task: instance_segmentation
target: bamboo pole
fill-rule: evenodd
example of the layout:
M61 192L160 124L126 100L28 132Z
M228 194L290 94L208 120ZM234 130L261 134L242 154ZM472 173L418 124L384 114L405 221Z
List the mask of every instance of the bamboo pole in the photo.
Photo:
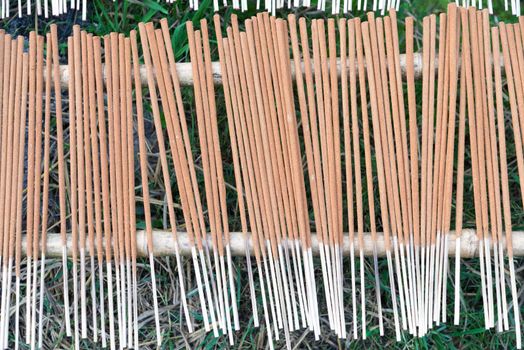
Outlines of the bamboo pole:
M175 249L175 240L170 231L157 230L153 230L152 235L153 240L152 244L154 257L174 255ZM478 256L478 240L475 229L463 229L461 235L460 252L462 258L472 258ZM251 233L248 232L245 239L242 232L230 232L231 255L236 256L245 256L245 250L246 238L250 254L253 254L253 245ZM50 258L56 258L62 255L61 237L59 233L49 233L47 237L46 252L46 256ZM524 256L524 231L512 231L513 245L513 252L514 256ZM137 257L147 257L149 253L147 247L147 236L145 231L141 230L136 233ZM186 232L178 232L178 243L181 256L191 256L191 247L190 238ZM370 233L364 233L362 248L365 256L373 256L373 241ZM386 252L384 238L383 234L379 232L376 239L377 249L378 256L385 256ZM450 231L448 248L449 256L455 256L456 252L456 238L455 231ZM348 257L350 250L350 240L347 232L345 232L342 246L341 247L343 255ZM319 255L317 233L311 233L311 247L314 255ZM67 234L67 254L72 256L72 236ZM26 255L26 237L22 236L22 254ZM354 249L358 251L361 247L356 239ZM208 235L208 240L211 240L211 235ZM502 243L505 244L505 239L502 239Z
M193 76L191 62L177 62L176 65L179 82L181 86L189 86L193 85ZM220 64L218 61L213 61L211 64L212 77L215 85L222 85L222 78ZM70 75L68 65L60 65L60 84L63 90L67 88ZM414 74L416 80L422 77L422 53L414 53ZM401 73L404 78L406 75L406 58L405 54L400 54L400 63ZM145 65L140 65L140 76L142 84L147 84L147 71ZM293 79L295 79L295 67L294 62L291 62L291 74ZM340 58L337 58L337 73L339 77L341 72ZM106 70L105 65L102 65L104 80L105 82ZM436 69L438 67L437 61L435 62ZM302 72L304 69L304 65L302 62ZM503 66L503 62L501 62L501 66Z

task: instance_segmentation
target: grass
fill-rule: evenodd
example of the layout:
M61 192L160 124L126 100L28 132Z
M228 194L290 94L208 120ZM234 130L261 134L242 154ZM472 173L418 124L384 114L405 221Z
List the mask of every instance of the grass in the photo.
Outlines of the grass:
M320 341L314 341L312 333L302 330L292 334L292 343L296 349L366 348L415 349L444 348L456 349L514 348L515 341L513 332L498 333L484 330L480 289L479 264L477 259L463 259L461 282L463 293L460 326L452 326L454 284L452 277L448 279L448 322L435 328L424 338L413 338L404 334L401 342L395 342L392 314L389 303L389 286L386 260L379 260L386 333L384 337L379 336L375 309L372 261L366 258L366 292L368 300L367 340L338 340L329 329L321 285L318 291L320 305L322 333ZM137 28L137 22L155 21L166 16L169 20L176 59L180 61L188 61L188 48L185 30L185 21L192 20L198 28L199 19L206 18L210 23L213 13L211 0L204 0L199 11L189 11L186 0L170 4L154 0L132 0L128 1L90 0L88 7L88 19L84 22L80 21L80 14L73 12L56 19L11 18L4 21L1 26L14 35L26 35L36 27L41 34L47 32L51 22L59 25L60 42L64 43L71 32L72 24L77 23L89 32L101 36L114 31L126 33ZM229 348L224 337L217 339L200 328L190 335L180 317L179 289L176 283L177 266L173 257L157 258L156 266L163 335L163 349L193 348L198 349L216 349ZM71 340L65 336L62 311L62 286L61 261L47 262L44 330L46 335L45 348L72 348ZM240 303L241 330L236 333L235 349L256 349L268 346L265 327L255 328L250 308L245 259L238 257L233 261L237 272L236 294ZM145 260L140 260L138 282L140 338L144 349L155 349L155 333L152 309L150 268ZM223 152L225 179L229 186L227 196L231 231L240 227L227 127L222 91L219 87L217 92L218 118L221 146ZM152 137L148 140L150 189L153 202L154 227L160 228L168 226L156 138ZM445 11L446 0L426 1L403 1L398 17L412 16L416 19L415 48L420 50L422 37L421 24L424 15ZM514 229L524 229L524 212L518 186L519 182L515 161L509 164L510 190L512 197L512 220ZM183 92L190 137L197 166L200 166L198 139L192 89L185 87ZM201 321L197 291L189 260L185 258L183 265L191 314L195 322ZM50 201L50 231L57 230L58 202L56 158L53 162ZM345 272L344 291L348 330L352 328L349 270L349 259L344 259ZM312 8L278 12L280 17L292 12L310 19L326 17L324 13ZM472 200L472 183L468 153L466 159L465 196L466 203ZM465 204L464 227L474 227L474 207ZM499 14L492 22L515 20L503 13L502 3L497 3L494 11ZM523 259L517 259L517 284L521 295L522 290ZM144 228L143 212L139 196L137 206L137 228ZM233 11L229 8L220 11L224 26L229 23ZM148 114L145 133L152 135L154 128ZM237 13L241 22L257 12L251 10L245 13ZM515 149L508 148L509 159L514 159ZM97 344L84 342L85 348L97 348ZM67 97L64 96L65 117L67 126ZM198 173L200 185L203 189L203 177L200 169ZM217 59L216 45L212 45L213 57ZM66 58L65 47L62 43L62 60ZM150 113L150 104L145 101L145 111ZM317 273L320 276L320 261L316 261ZM403 24L398 22L402 40ZM179 195L175 192L175 201L179 204ZM57 143L52 141L52 155ZM179 205L176 216L182 217ZM512 140L512 133L508 130L508 140ZM368 193L363 192L365 206ZM450 260L450 272L454 267L454 262ZM279 342L277 348L283 347L285 343ZM185 229L181 221L179 229ZM177 184L173 174L172 183ZM22 268L22 278L26 274Z

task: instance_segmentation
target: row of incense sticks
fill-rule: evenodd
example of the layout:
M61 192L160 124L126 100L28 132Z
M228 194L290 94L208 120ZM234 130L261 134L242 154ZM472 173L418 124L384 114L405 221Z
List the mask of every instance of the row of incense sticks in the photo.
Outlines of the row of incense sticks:
M183 98L167 20L139 25L129 36L113 33L101 39L75 27L67 43L68 86L63 104L56 25L45 38L31 32L27 51L23 40L0 31L1 154L0 159L0 257L2 265L0 313L0 347L18 349L22 343L41 349L46 341L46 235L49 227L50 185L58 189L59 221L53 226L61 232L64 329L74 348L80 349L84 338L111 348L141 348L142 313L152 312L157 346L161 346L164 329L153 254L153 222L148 142L154 139L165 195L166 221L175 242L176 283L184 328L190 333L201 327L233 345L240 326L239 305L247 302L256 327L265 327L269 349L281 343L291 349L291 332L309 328L316 340L321 338L321 315L326 313L328 326L339 338L366 338L373 327L383 336L390 324L399 342L405 334L421 337L448 319L448 298L454 302L454 325L461 322L460 249L464 200L473 202L478 243L484 327L502 332L514 328L517 349L522 345L512 240L511 202L524 199L524 183L520 182L520 193L511 197L507 160L517 164L519 178L524 178L523 130L524 124L524 21L490 27L488 10L464 9L451 4L446 14L423 18L421 90L416 89L414 67L414 19L405 19L405 77L402 73L396 10L381 18L312 20L311 25L291 14L285 21L263 13L246 20L242 31L235 15L223 34L219 15L214 17L214 42L204 19L195 30L193 22L186 23L193 80L194 123ZM232 161L237 210L245 238L246 273L237 274L230 248L230 222L223 157L225 142ZM137 210L144 218L149 264L137 265ZM373 242L371 289L367 287L363 242L367 226ZM184 263L177 244L178 227L187 231L192 256ZM139 275L150 275L150 302L142 304L138 288ZM223 88L215 87L211 44L216 42ZM387 272L378 263L378 231L383 230ZM450 229L454 226L457 234L454 267L448 257ZM241 280L248 280L249 300L239 300L236 291ZM464 176L471 172L474 198L464 198ZM218 114L225 107L227 133L219 129ZM316 233L320 258L312 258L312 231ZM189 292L184 264L188 265L196 288ZM343 257L342 247L349 237L349 258ZM516 153L507 154L507 135ZM198 135L197 145L192 145L191 134ZM192 315L201 314L201 323Z
M0 19L10 18L11 16L15 15L20 18L23 16L43 16L46 18L60 16L66 14L70 11L81 11L82 20L85 21L87 18L87 10L88 12L87 0L61 0L34 0L34 2L28 0L23 4L21 0L16 2L16 6L12 6L11 0L2 0L0 6Z
M25 11L20 0L17 5L17 11L18 17L22 17L24 13L29 16L34 11L39 16L43 15L46 19L50 16L59 16L65 14L69 11L82 11L82 20L86 20L88 11L87 0L71 0L69 4L64 0L36 0L33 5L30 0L26 0ZM383 15L388 8L395 8L398 12L400 5L400 0L376 0L370 1L368 6L368 0L355 0L355 5L352 0L332 0L330 5L332 14L348 13L355 10L360 11L365 11L369 10L378 11ZM264 0L264 4L257 0L256 5L257 10L263 9L273 13L278 10L286 8L312 7L311 0ZM231 5L225 0L221 5L218 0L213 0L213 8L215 12L220 10L221 6L225 7L230 6L236 10L247 11L249 3L247 0L231 0ZM455 0L455 4L465 7L477 7L481 9L486 6L489 10L490 14L493 14L493 5L492 0L488 0L484 5L482 0ZM521 5L519 0L504 0L504 11L511 11L512 15L519 16L521 12ZM0 11L0 18L9 18L11 10L10 0L2 0ZM199 10L201 0L189 0L189 7L194 10ZM327 0L319 0L316 5L318 10L326 11ZM168 3L173 3L175 0L167 0Z

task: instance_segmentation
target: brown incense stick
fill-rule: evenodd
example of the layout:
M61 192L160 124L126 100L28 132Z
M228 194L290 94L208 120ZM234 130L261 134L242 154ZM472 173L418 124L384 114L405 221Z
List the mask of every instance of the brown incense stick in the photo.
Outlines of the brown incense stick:
M501 71L500 66L493 68L495 91L495 100L496 106L492 105L492 109L496 108L496 116L494 110L491 116L490 124L493 129L491 132L492 145L496 152L494 158L494 165L497 170L496 174L497 178L495 183L497 204L498 216L497 244L495 246L495 256L498 252L500 274L499 275L502 298L502 320L498 319L498 330L509 330L509 324L506 291L503 242L504 236L502 231L506 220L504 216L507 209L502 209L501 206L506 206L508 203L501 203L501 197L500 193L502 185L502 198L506 198L507 184L506 150L504 128L503 113L503 106L501 80ZM500 45L498 29L494 27L490 31L489 22L485 20L484 25L486 31L485 36L491 33L492 41L493 64L500 63ZM499 164L498 149L500 149L500 162ZM497 127L498 125L498 133L499 137L497 142ZM493 94L493 85L491 88L491 94Z
M52 42L51 33L46 34L46 56L45 75L50 78L45 81L45 110L44 133L44 153L43 176L42 207L41 256L40 284L39 307L38 334L38 348L42 348L43 338L43 306L45 267L47 239L48 222L49 204L49 185L50 163L51 110L52 62Z
M75 345L79 345L79 341L78 298L78 217L77 168L77 140L75 105L75 74L71 74L68 90L69 92L69 134L70 156L70 177L71 197L70 201L71 211L71 222L73 258L73 296L74 334ZM75 61L74 56L73 37L68 37L68 62L70 71L75 73Z
M85 183L86 195L87 213L88 247L91 265L90 266L92 274L92 282L94 278L95 236L95 219L93 209L93 174L92 170L93 166L92 159L91 141L90 120L91 110L94 108L90 101L89 84L89 76L88 67L90 63L88 55L90 50L90 45L87 33L82 32L81 37L82 55L84 62L82 65L82 75L83 103L84 107L83 112L83 126L85 169ZM95 285L91 282L91 297L94 309L92 315L93 335L93 339L96 343L98 338L97 312L96 311L97 307Z
M331 202L329 199L330 192L324 187L324 181L328 176L326 167L322 166L324 160L327 163L325 140L324 125L324 108L325 110L323 89L320 50L319 29L318 20L312 23L312 38L314 69L314 80L317 88L316 99L316 103L318 110L318 126L312 123L313 138L318 144L315 151L317 156L318 164L317 170L319 175L318 180L321 198L318 199L321 204L323 239L323 247L320 259L324 258L326 262L323 272L327 306L328 310L328 318L331 328L334 329L334 313L332 296L333 294L332 290L331 261L326 253L325 249L329 249L332 237L329 233L332 225L332 218L330 214ZM301 32L304 41L306 33ZM312 121L316 121L316 117L312 115ZM306 78L310 75L306 70ZM309 102L314 106L313 99ZM303 30L301 25L301 31Z
M486 10L479 13L479 31L482 35L483 56L481 57L484 64L485 76L484 90L487 95L487 110L485 113L484 124L486 143L488 186L488 190L490 205L491 231L492 235L494 260L495 278L495 289L497 305L497 318L498 330L502 332L503 326L503 314L507 314L507 310L503 312L502 298L502 291L505 290L504 284L500 283L499 251L498 247L499 233L502 229L502 216L500 204L500 180L498 162L498 156L495 121L492 67L490 62L492 54L490 44L490 28L488 14ZM493 315L492 326L495 326L495 319ZM492 246L488 246L489 251Z
M483 93L483 76L481 68L479 44L476 10L470 8L469 12L471 55L472 53L472 65L473 73L472 80L475 96L475 110L476 126L477 130L476 135L478 145L477 149L478 155L478 171L480 195L481 201L480 201L482 213L481 220L482 225L481 230L482 239L480 243L485 246L489 231L488 203L487 198L487 193L486 159L484 146L485 140L483 127L484 113L485 111L482 99ZM487 298L486 321L486 328L491 328L493 323L493 296L491 280L491 271L486 267L490 266L490 261L487 260L490 255L485 255L486 273L485 271L486 279ZM489 249L485 248L486 254ZM484 271L480 272L484 275Z
M427 152L428 148L427 125L429 119L427 114L428 104L429 78L430 72L429 67L430 53L431 49L430 44L430 21L429 16L423 19L423 66L422 89L422 127L421 134L422 140L421 144L420 179L420 231L421 257L421 284L419 288L421 291L421 304L419 314L419 335L425 334L426 330L426 324L427 314L426 316L427 293L425 288L427 279L426 256L428 251L427 247L428 245L426 234L426 203L427 181Z
M6 209L5 202L6 190L7 186L5 185L6 179L6 167L7 157L6 146L7 148L8 122L7 114L8 112L8 102L10 79L9 81L11 60L11 46L12 40L9 34L5 35L2 31L2 40L1 44L3 50L1 55L2 57L3 73L1 81L2 87L2 97L1 101L2 107L0 110L2 114L2 128L1 137L2 143L1 147L2 155L0 161L0 213L4 213ZM5 244L5 240L9 239L5 230L2 230L0 237L0 251L3 257L2 262L2 266L5 266L5 261L9 258L3 255L3 248ZM0 221L1 227L4 227L6 218L4 215L0 215ZM2 287L4 284L4 278L2 281Z
M107 81L108 111L108 144L110 181L111 217L111 226L112 238L110 247L113 246L115 265L115 272L116 276L115 281L116 285L118 328L119 326L119 337L123 337L122 326L122 310L120 273L121 269L121 261L122 257L119 242L121 242L119 229L118 190L117 178L116 171L117 165L115 141L114 121L119 102L115 85L117 80L118 68L115 57L119 56L118 55L117 39L116 35L109 35L104 38L105 59L106 57Z
M53 76L55 101L57 150L58 156L58 178L59 194L60 216L60 230L62 245L62 261L63 273L64 295L64 311L66 331L66 336L71 336L69 304L68 282L66 246L67 214L66 209L66 178L65 180L66 168L64 150L64 138L62 112L62 99L59 79L56 78L59 76L59 55L58 48L57 29L56 25L51 25L51 40L53 59Z
M94 231L90 237L90 249L94 249L91 255L91 267L93 272L95 268L95 257L94 250L96 244L96 260L98 264L100 300L100 326L102 346L107 346L106 338L105 319L105 306L103 274L103 260L104 252L103 245L102 206L100 169L97 120L97 108L95 78L94 47L94 40L92 36L88 34L87 39L87 58L88 84L89 122L90 148L91 152L92 166L93 195L94 211L94 221L92 229ZM96 300L96 290L93 282L92 285L92 298ZM93 335L94 340L98 340L98 333L96 330ZM92 324L96 324L96 316Z
M86 295L85 257L86 239L86 218L85 167L84 146L83 103L83 93L82 84L83 86L82 72L83 68L82 63L82 40L79 26L74 26L73 33L74 70L75 80L75 108L76 112L75 116L76 134L77 170L78 192L78 223L79 237L80 259L80 296L81 318L80 322L81 326L81 339L87 338L87 318Z
M22 95L21 108L20 135L19 139L18 164L17 197L18 199L16 209L16 224L15 237L11 236L9 245L10 245L9 257L12 259L15 254L16 265L20 266L21 257L22 223L23 189L24 158L23 156L25 148L25 132L27 105L27 95L28 87L29 65L28 54L24 52L22 60L23 67L22 70ZM20 278L18 273L15 290L16 288L16 297L15 328L15 348L17 348L19 339L19 306L20 299L19 295L20 287ZM20 47L23 47L23 40L19 40ZM19 50L22 52L23 48Z
M22 89L24 84L22 81L22 75L27 68L22 66L23 62L27 60L23 60L23 46L24 42L23 38L19 36L17 40L12 42L12 51L11 64L12 70L10 78L15 79L15 86L10 96L9 105L9 123L13 131L9 132L7 142L12 143L8 147L8 152L7 161L11 166L7 173L8 178L7 186L11 193L8 193L6 200L9 200L6 214L9 219L9 224L7 227L9 237L8 241L4 240L4 256L9 256L9 261L7 268L4 272L7 276L7 285L4 284L5 293L2 297L2 324L0 328L2 331L1 338L3 348L9 348L8 330L10 316L11 288L11 279L13 254L15 247L16 234L22 235L21 217L22 213L21 206L22 208L21 186L16 186L19 182L18 178L23 178L23 171L20 166L23 162L23 147L15 147L18 145L23 146L25 141L21 141L25 135L25 129L21 123L25 121L25 105L21 107L21 102L26 103L25 96L22 96ZM19 295L20 276L18 272L17 277L17 285L18 289L16 295ZM16 303L19 308L19 296ZM11 165L18 163L18 167ZM19 325L19 319L15 320ZM18 334L17 329L14 333ZM21 114L21 108L24 115Z
M450 227L453 178L454 148L455 140L456 116L457 83L458 75L459 45L460 41L458 36L460 29L459 24L460 24L456 6L451 4L448 6L449 43L449 58L450 62L449 69L450 78L449 109L449 116L450 120L448 124L449 129L448 136L447 154L445 176L444 209L443 218L444 222L443 227L444 241L444 245L443 249L444 253L444 269L441 280L443 297L441 298L442 302L442 321L446 323L447 315L447 285L446 280L448 272L448 238Z
M458 255L456 252L455 271L455 297L454 324L458 324L460 316L460 262L460 239L462 234L463 220L463 212L464 176L465 139L466 125L466 86L465 69L461 69L460 80L460 96L459 119L458 147L456 195L456 212L455 227Z
M43 63L44 37L38 35L37 40L37 57L36 74L35 113L35 166L34 194L33 229L33 275L31 299L30 340L30 344L36 343L36 310L38 266L37 262L40 251L39 247L40 233L40 212L41 204L40 200L41 192L41 179L42 139L43 90Z
M364 220L363 213L363 203L362 196L357 195L363 191L362 184L361 156L360 147L360 135L358 117L357 80L357 55L356 51L357 47L357 32L355 20L349 20L347 25L348 33L349 84L350 93L352 140L353 144L355 188L356 199L357 229L359 246L362 247L363 243ZM364 259L363 250L359 248L361 289L361 313L362 333L365 334L366 324L366 296L364 284L365 283L364 272ZM357 331L356 308L355 304L354 319L355 317L354 338L358 337Z
M11 92L14 92L11 85L15 82L10 78L10 74L14 74L15 69L10 69L12 64L14 68L16 66L10 62L13 56L11 51L15 51L16 47L12 48L14 45L10 35L4 37L4 43L3 62L4 66L3 77L3 85L2 98L3 102L2 111L2 142L1 151L2 149L0 176L0 213L2 213L0 220L2 226L0 252L1 250L3 258L2 263L2 303L4 304L0 310L1 315L4 316L5 303L5 299L4 295L6 288L4 288L7 282L7 269L9 257L8 247L10 238L8 230L5 229L9 223L8 218L5 214L8 209L7 202L7 188L6 184L8 167L7 162L8 133L11 129L9 127L9 97ZM17 277L20 276L20 263L21 259L17 253L17 258L15 262L15 273Z
M125 322L125 342L131 346L132 340L132 298L131 291L129 287L131 282L130 249L129 197L130 193L129 184L128 159L127 152L128 148L127 141L127 120L128 116L127 89L127 80L131 78L126 75L126 66L127 62L130 58L129 53L125 51L125 40L123 34L118 34L118 43L119 81L120 116L117 116L119 123L120 140L121 144L119 156L119 160L122 177L118 179L122 192L122 200L121 213L123 230L122 231L122 262L123 266L122 271L122 280L123 322Z
M414 270L416 282L415 285L416 296L415 300L416 310L415 319L420 330L422 322L420 317L423 306L422 299L422 287L420 257L420 228L419 171L419 158L418 133L415 86L414 71L413 25L413 17L408 17L405 22L406 52L406 76L408 100L409 124L409 145L410 169L411 177L410 181L411 189L412 227L413 227L412 234L414 254Z
M362 108L362 117L364 144L367 189L368 193L374 193L373 188L373 181L371 155L371 150L369 124L368 107L366 88L366 73L364 57L362 30L360 19L355 19L355 25L356 47L359 77L359 85L361 106L366 106L366 108ZM374 243L373 253L376 297L378 313L379 327L380 336L384 335L384 330L382 312L382 304L380 291L380 287L377 252L376 244L377 240L375 216L375 211L374 196L369 196L368 200L371 236ZM365 338L365 326L362 327L363 338ZM365 310L363 310L363 318L365 318Z
M130 235L132 275L131 287L132 291L133 309L132 307L133 321L132 325L133 331L133 339L132 341L134 348L138 348L138 307L137 264L136 260L137 256L136 227L136 203L135 180L134 137L133 132L134 126L132 114L132 68L131 57L132 55L130 38L125 38L125 49L127 58L126 63L127 89L126 98L128 105L127 132L128 154L129 189Z
M147 153L144 126L144 121L142 95L142 88L139 73L139 63L136 32L132 30L130 34L132 56L133 60L133 68L137 117L137 124L139 144L142 191L143 196L145 222L146 222L147 243L150 259L150 264L152 268L152 276L154 276L153 244L152 230L152 226L148 180ZM161 338L158 317L158 305L156 280L152 283L152 287L155 315L155 322L157 338ZM190 320L187 320L188 324L190 324Z
M115 350L114 318L113 291L111 253L112 242L111 235L111 228L112 220L110 212L110 201L109 197L110 191L110 181L108 172L109 168L108 159L108 150L106 134L106 123L104 103L102 72L101 45L101 41L99 37L93 37L93 44L94 66L95 74L96 96L97 115L100 147L99 147L102 188L102 203L104 226L103 226L105 245L104 253L106 258L106 267L108 291L109 336L111 349ZM104 42L106 49L106 64L109 60L109 39ZM110 111L110 94L108 93L108 115ZM104 342L104 329L102 329L102 342ZM103 294L103 288L101 288L101 298ZM110 85L108 80L108 91ZM101 266L100 271L104 270ZM108 72L110 66L108 64Z
M495 67L495 80L497 95L497 107L498 131L500 146L501 173L505 232L506 234L506 247L509 259L511 291L513 303L517 300L516 286L514 276L512 240L511 215L511 211L509 206L509 202L506 149L505 144L504 118L502 113L501 78L500 65ZM512 63L505 66L506 76L508 80L508 87L510 99L510 106L514 131L515 142L522 141L520 129L518 127L515 98L515 90L513 84L513 78ZM502 45L504 59L509 60L507 36L505 23L499 24L500 32L500 41ZM500 63L499 44L499 39L496 27L492 31L494 60L494 64ZM514 314L516 334L516 343L518 349L521 345L520 314L519 309L514 307ZM517 146L516 151L518 164L522 164L522 148ZM517 166L520 172L523 166Z
M347 58L347 46L346 29L352 27L346 25L346 20L342 18L339 22L340 42L341 78L342 100L342 112L344 135L344 150L346 162L346 193L348 204L348 224L350 244L350 255L352 290L352 313L354 322L353 329L353 337L357 338L358 319L357 314L356 289L356 283L354 256L354 239L355 224L353 200L353 174L352 163L351 136L349 108ZM355 71L354 50L354 31L352 30L350 34L353 46L351 47L352 52L350 60L351 70L350 75ZM356 82L353 75L351 78L351 87L356 90ZM356 106L353 105L354 101L351 101L352 112L356 112ZM355 183L358 175L355 166ZM361 200L359 201L359 195L357 195L357 200L361 204ZM355 151L355 158L357 157Z
M35 114L36 74L37 37L35 32L31 32L29 36L29 93L28 100L28 150L27 191L27 217L34 218L34 202L35 152ZM26 343L30 344L31 338L31 309L32 277L32 265L33 251L34 221L30 219L26 221L27 249L28 253L27 266L27 286L25 299L26 319L26 328L27 330L25 339Z

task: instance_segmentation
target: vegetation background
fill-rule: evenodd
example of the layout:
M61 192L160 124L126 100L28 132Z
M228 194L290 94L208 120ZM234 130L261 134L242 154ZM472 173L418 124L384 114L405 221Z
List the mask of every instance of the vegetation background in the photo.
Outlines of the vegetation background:
M454 288L452 272L448 279L448 322L435 327L425 338L414 338L403 332L402 342L395 341L391 309L389 305L389 286L386 261L380 260L382 298L385 303L385 336L379 337L374 296L372 261L368 259L366 263L367 322L368 340L339 339L329 330L325 305L320 305L322 332L320 340L316 342L308 329L292 333L292 343L296 349L366 348L417 349L439 348L482 349L514 348L515 340L513 331L498 333L484 328L478 259L463 259L461 282L463 293L460 326L452 326ZM129 33L140 22L157 21L165 16L169 21L175 55L178 62L189 61L185 22L191 20L198 29L200 19L205 18L211 23L213 13L212 0L203 0L198 11L189 10L187 0L179 0L171 4L158 0L88 0L87 21L81 21L81 12L72 12L57 18L18 17L13 11L13 17L0 21L0 26L10 34L27 36L33 29L45 35L51 23L56 23L59 29L61 58L66 63L66 39L72 32L72 25L77 24L93 35L103 36L111 32ZM215 338L200 327L192 334L188 333L180 316L179 292L175 277L177 267L174 258L157 258L157 276L163 335L162 349L250 349L267 348L267 336L265 327L253 327L253 316L250 308L245 261L243 257L236 257L234 263L237 274L237 292L242 329L235 334L235 345L230 348L225 337ZM44 345L46 349L68 349L74 346L66 336L63 322L61 262L56 260L47 262L44 331L47 336ZM148 142L149 175L155 228L164 228L168 225L162 179L154 130L151 119L149 102L145 100L146 132L150 135ZM155 339L150 272L147 262L139 260L139 317L141 349L155 349ZM422 20L424 16L446 12L447 0L402 0L398 15L401 53L404 49L404 17L409 16L415 17L415 50L421 50ZM239 229L239 220L227 126L222 90L217 88L218 119L226 180L228 184L228 203L231 230ZM507 126L509 171L513 226L515 230L524 229L524 212L518 185L518 177L511 129ZM203 179L199 156L199 147L192 88L185 86L183 93L190 135L200 183L203 189ZM52 158L49 232L56 232L58 220L57 159ZM469 154L466 156L464 227L474 227L474 214ZM197 294L189 260L185 259L183 265L192 317L198 322L201 318ZM316 0L312 0L313 7L278 11L277 16L283 17L292 12L309 19L329 17L330 9L325 12L316 10ZM249 1L249 11L241 13L228 7L220 10L224 28L228 25L232 14L237 13L241 21L257 13L254 1ZM515 18L505 11L503 0L494 0L493 25L499 21L516 22ZM346 280L344 286L347 315L351 314L351 297L349 275L349 259L344 260ZM516 259L517 282L521 303L518 307L522 310L524 267L522 259ZM137 228L144 227L141 190L137 185ZM63 101L65 125L68 126L67 93ZM83 347L93 349L101 346L84 340ZM213 58L218 60L215 42L211 43ZM365 14L353 12L347 17L360 16L364 18ZM353 325L348 317L346 321L348 329ZM56 141L52 139L52 152L56 148ZM365 190L362 195L366 203L368 194ZM454 261L450 261L450 271L453 272ZM506 121L510 120L509 111L506 111ZM183 221L179 220L180 229L184 229ZM285 343L279 342L277 348L283 347ZM172 183L176 186L176 180L173 174ZM177 216L182 217L179 205ZM174 201L179 202L178 192ZM510 324L514 323L510 313Z

